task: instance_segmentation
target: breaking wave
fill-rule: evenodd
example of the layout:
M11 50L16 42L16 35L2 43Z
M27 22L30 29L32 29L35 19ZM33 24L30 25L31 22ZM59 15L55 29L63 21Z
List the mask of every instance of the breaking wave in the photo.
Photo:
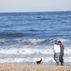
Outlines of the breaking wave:
M21 44L28 45L41 44L45 44L51 42L51 38L50 40L46 39L33 39L28 38L24 39L0 39L0 44Z
M6 44L17 44L30 45L39 45L52 44L55 39L50 39L44 38L46 39L36 38L19 38L17 39L0 39L0 45L3 44L3 45ZM65 43L69 44L71 40L67 39L57 39L60 40L64 43Z

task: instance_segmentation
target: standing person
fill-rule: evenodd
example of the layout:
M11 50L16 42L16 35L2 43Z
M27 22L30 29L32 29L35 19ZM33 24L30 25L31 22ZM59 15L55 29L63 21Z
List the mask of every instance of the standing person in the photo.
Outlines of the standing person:
M57 64L58 65L59 65L59 61L60 53L60 45L59 45L57 40L55 40L54 43L54 48L53 46L54 54L54 59Z
M64 46L61 41L58 41L58 43L60 46L60 55L59 60L62 66L64 63L63 57L64 55Z

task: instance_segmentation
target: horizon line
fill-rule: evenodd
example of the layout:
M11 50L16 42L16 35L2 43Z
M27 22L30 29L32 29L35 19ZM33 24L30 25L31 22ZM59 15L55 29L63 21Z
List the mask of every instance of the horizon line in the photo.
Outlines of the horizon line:
M47 13L52 12L50 13L55 12L71 12L71 10L67 10L63 11L10 11L0 12L1 13L38 13L49 12Z

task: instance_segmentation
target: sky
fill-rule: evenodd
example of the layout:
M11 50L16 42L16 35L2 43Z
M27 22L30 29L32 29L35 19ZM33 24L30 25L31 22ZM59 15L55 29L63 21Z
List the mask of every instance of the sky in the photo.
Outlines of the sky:
M33 12L46 11L71 11L71 0L0 0L0 12Z

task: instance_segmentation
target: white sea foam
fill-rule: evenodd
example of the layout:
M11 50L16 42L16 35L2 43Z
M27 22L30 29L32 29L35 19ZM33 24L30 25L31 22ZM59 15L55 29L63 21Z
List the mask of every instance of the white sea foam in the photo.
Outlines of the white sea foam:
M1 59L0 57L0 63L19 63L23 62L21 63L28 62L34 62L34 63L39 60L42 58L39 58L34 58L36 57L32 58L28 57L26 58L5 58ZM43 57L42 59L43 63L47 62L48 64L51 60L51 62L55 62L53 58L49 58L45 57L44 59Z
M41 59L41 58L37 58L33 57L33 58L28 57L26 58L2 58L4 59L0 58L0 63L37 63L35 62ZM50 64L54 64L55 62L55 61L52 57L48 58L49 57L43 57L45 58L42 57L42 62L45 63ZM67 57L69 58L64 58L64 63L71 63L71 57ZM71 64L70 65L71 67Z
M48 49L44 48L43 49L35 48L10 48L8 49L1 49L0 52L0 63L27 63L25 62L30 63L28 62L32 63L30 62L36 63L36 61L41 59L42 57L43 63L47 63L50 64L55 63L55 62L53 58L53 50L49 48ZM64 56L64 62L69 62L70 64L71 60L71 49L66 48L65 51L65 55L68 54L70 55L68 56ZM20 55L21 56L23 53L23 56L24 56L25 54L26 56L27 57L16 57L17 56L13 57L9 57L7 56L6 58L6 56L2 58L1 56L2 54L5 55L9 54L10 55ZM35 54L32 58L31 55L31 53L32 54ZM39 55L39 56L35 57L36 54ZM44 54L44 56L42 56L40 55ZM28 54L29 55L30 55L31 56L27 56ZM50 55L51 54L51 56L47 56ZM45 55L46 55L46 56L45 57Z
M28 54L26 55L30 54L28 55L33 54L53 54L54 53L52 48L41 48L43 49L39 48L10 48L6 49L0 49L0 54ZM71 54L71 49L69 48L70 49L66 48L64 51L65 54Z
M37 53L44 54L52 54L53 52L53 50L49 49L45 49L33 48L11 48L7 49L0 49L0 54L39 54Z
M4 46L0 46L0 63L18 63L31 62L35 63L36 61L41 59L42 57L44 64L45 62L50 63L54 63L55 62L53 58L53 53L54 55L53 49L53 45L47 45L49 44L45 45L22 45L20 44L21 42L20 43L21 40L18 41L18 39L15 40L17 40L19 44L18 44L16 45L10 45ZM65 52L64 61L67 62L71 62L71 48L66 48L65 46L64 54ZM26 41L30 43L31 41L33 44L40 43L42 41L43 42L44 40L44 43L48 41L43 39L42 40L40 39L36 40L38 39L29 39L29 41L25 40L27 39L24 40L22 39L22 43L27 43L26 42ZM68 40L59 39L64 43L68 42L66 41ZM1 57L4 56L5 55L5 57ZM10 57L7 56L8 54L9 56ZM11 55L13 56L10 56Z

